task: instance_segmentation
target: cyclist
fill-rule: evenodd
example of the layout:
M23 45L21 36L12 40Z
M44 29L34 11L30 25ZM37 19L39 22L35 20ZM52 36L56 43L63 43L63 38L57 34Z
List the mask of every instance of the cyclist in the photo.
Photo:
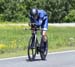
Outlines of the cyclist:
M30 23L35 23L37 27L41 27L41 32L44 40L44 44L46 45L47 41L46 43L47 39L47 33L46 33L48 29L48 18L47 14L44 10L40 10L36 8L32 8L31 10L30 8L30 17L29 15L30 19ZM35 26L30 25L33 27ZM47 46L43 46L45 47Z

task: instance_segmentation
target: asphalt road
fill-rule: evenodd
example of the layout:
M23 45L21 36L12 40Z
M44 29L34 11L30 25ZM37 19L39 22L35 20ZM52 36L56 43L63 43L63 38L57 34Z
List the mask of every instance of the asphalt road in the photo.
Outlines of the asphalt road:
M23 57L10 59L5 59L1 60L0 58L0 67L75 67L75 51L68 51L70 52L66 52L54 53L48 54L47 59L48 60L42 61L38 55L36 59L36 60L31 62L29 61L28 61L27 57Z

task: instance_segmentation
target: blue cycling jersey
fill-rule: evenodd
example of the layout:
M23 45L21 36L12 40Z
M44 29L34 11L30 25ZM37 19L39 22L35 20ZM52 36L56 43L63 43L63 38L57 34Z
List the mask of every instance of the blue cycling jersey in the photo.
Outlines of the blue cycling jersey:
M47 13L43 10L38 10L38 18L36 19L32 16L30 14L30 19L31 23L35 23L37 26L41 26L42 30L47 30L48 28L48 18Z

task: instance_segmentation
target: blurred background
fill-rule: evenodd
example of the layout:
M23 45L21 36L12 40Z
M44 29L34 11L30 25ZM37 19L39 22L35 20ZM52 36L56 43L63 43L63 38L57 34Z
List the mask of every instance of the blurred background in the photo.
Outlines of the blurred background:
M49 18L49 22L51 23L55 23L60 22L58 23L69 22L67 23L72 22L74 22L75 20L75 0L0 0L0 21L3 22L7 22L5 21L12 22L28 22L29 21L28 16L29 13L27 12L31 9L29 8L35 7L41 9L45 9L43 10L47 11Z
M0 58L6 57L19 56L27 55L27 47L29 39L31 35L31 31L27 30L24 29L27 28L31 28L28 26L24 24L27 24L29 21L29 12L30 8L34 7L45 10L47 12L49 19L49 23L75 23L75 0L0 0ZM61 25L59 29L59 27L51 26L49 26L48 32L49 48L49 52L53 51L57 51L66 50L75 49L75 27L61 27ZM38 37L40 34L41 33L38 33Z

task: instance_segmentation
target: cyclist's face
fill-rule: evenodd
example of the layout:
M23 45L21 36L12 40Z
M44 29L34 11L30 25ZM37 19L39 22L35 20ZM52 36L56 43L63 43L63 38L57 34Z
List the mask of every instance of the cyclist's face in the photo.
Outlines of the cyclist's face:
M39 17L36 15L33 17L36 19Z

